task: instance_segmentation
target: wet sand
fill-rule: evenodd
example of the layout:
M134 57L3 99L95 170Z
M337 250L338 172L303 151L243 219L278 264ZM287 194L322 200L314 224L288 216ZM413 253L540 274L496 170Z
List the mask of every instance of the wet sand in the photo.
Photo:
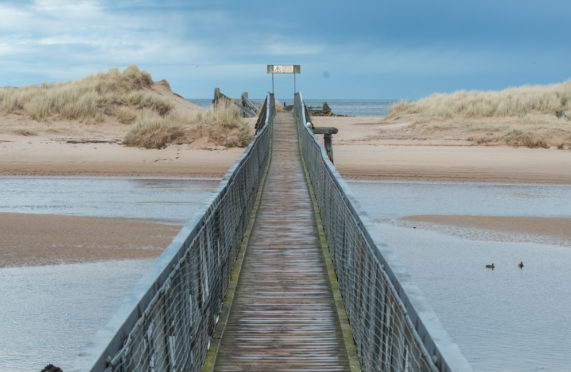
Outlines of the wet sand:
M175 225L152 221L133 219L85 217L4 213L0 213L0 267L17 266L29 266L111 260L153 258L158 257L182 227Z
M419 215L415 216L411 216L400 219L409 223L418 224L422 227L448 226L470 230L474 229L495 232L503 235L496 235L495 238L502 240L515 240L545 242L571 246L571 218L518 217L502 216L478 216L456 215ZM518 234L521 239L517 238Z

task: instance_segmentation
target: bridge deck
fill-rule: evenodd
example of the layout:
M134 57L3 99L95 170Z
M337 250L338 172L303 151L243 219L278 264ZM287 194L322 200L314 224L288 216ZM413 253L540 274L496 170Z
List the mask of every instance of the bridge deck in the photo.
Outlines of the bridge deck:
M234 301L218 352L215 371L284 371L293 370L332 371L349 370L347 357L327 276L322 259L314 223L312 206L300 159L295 121L291 113L278 113L274 126L274 143L271 163L259 210L241 272Z

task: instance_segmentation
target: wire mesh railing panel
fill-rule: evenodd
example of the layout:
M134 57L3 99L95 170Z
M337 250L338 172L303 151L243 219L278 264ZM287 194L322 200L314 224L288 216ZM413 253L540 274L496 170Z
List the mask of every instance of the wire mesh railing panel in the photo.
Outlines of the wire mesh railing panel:
M298 121L303 157L315 195L329 248L356 346L358 357L363 371L470 371L470 367L455 344L451 342L424 299L416 293L412 296L405 291L402 282L393 272L379 249L379 245L368 230L363 218L356 210L350 192L327 156L326 151L309 128L310 118L299 93L295 95L295 114ZM428 314L429 320L420 319L413 303L422 305L423 314ZM435 336L431 335L424 322L428 323ZM412 283L405 283L408 289L413 287Z
M244 153L228 172L208 204L194 221L186 225L126 299L105 327L101 329L76 363L76 370L113 371L199 371L204 361L221 309L224 297L255 200L262 174L269 158L271 126L275 111L274 95L268 95L264 108L265 123L259 127L256 136Z

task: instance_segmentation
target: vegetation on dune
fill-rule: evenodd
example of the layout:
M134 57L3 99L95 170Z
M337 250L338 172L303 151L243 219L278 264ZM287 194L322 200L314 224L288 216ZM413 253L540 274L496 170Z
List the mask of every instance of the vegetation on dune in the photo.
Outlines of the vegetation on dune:
M229 147L245 147L250 141L252 136L246 123L242 121L239 109L232 105L222 106L193 118L182 116L176 111L173 103L152 90L153 81L150 74L140 70L134 64L121 71L115 67L106 72L88 76L80 80L62 83L45 83L20 87L0 87L0 113L22 115L39 122L72 121L91 124L109 120L125 124L134 124L124 138L124 145L151 148L163 148L171 144L192 143L201 139L202 144ZM22 129L16 133L27 136L35 133Z
M190 123L175 114L171 114L164 117L158 115L144 110L139 116L137 123L128 132L124 138L123 143L128 146L161 149L172 143L183 142L185 134L184 125Z
M571 149L571 121L564 119L558 119L556 113L561 110L571 113L571 79L563 83L541 86L525 86L497 91L482 92L478 91L460 91L449 94L435 94L417 101L402 101L394 104L390 109L386 119L396 119L410 121L409 131L417 137L434 138L464 139L478 145L506 145L518 147L541 148L557 147L559 149Z
M182 117L175 113L171 113L165 116L161 116L151 112L143 112L136 124L127 134L124 139L124 144L131 146L160 149L172 144L192 143L201 139L212 145L228 147L244 147L252 140L252 135L246 123L242 120L239 109L232 104L218 106L215 110L211 110L203 114L197 114L194 118Z
M571 111L571 79L563 83L541 86L525 86L507 89L500 91L490 91L486 92L480 91L458 91L451 94L444 94L438 93L416 101L401 101L393 105L390 109L387 117L392 118L406 114L410 114L428 118L438 118L442 119L461 118L498 117L521 116L536 113L554 115L559 110Z
M281 112L283 111L283 107L282 103L278 100L276 98L275 103L276 112Z
M114 67L107 72L89 76L77 81L61 83L43 83L39 85L30 85L22 87L0 87L0 112L26 115L34 120L42 122L57 120L76 120L81 122L90 123L102 122L107 117L113 117L118 121L126 124L133 123L137 117L137 110L146 109L151 110L161 116L167 115L173 108L172 103L149 90L153 82L150 74L140 70L134 64L121 71Z
M210 142L220 146L231 147L246 147L252 139L252 135L248 126L242 119L240 109L234 105L227 103L228 104L219 105L213 110L208 111L203 115L199 113L195 118L195 122L199 123L198 127L200 136L206 138Z

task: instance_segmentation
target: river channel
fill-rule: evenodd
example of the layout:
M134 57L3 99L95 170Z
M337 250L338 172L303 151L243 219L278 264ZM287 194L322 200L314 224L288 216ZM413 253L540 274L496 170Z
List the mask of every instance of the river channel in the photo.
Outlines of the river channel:
M407 268L416 284L426 296L446 329L475 369L481 371L565 371L571 363L571 314L568 310L571 306L571 249L568 245L529 239L516 234L510 239L497 239L494 234L479 230L456 229L428 225L416 227L400 218L423 214L543 217L571 217L571 186L526 184L387 182L359 182L349 183L362 209L375 224L384 240ZM50 362L68 370L80 349L106 321L125 295L151 264L150 259L52 266L7 268L0 269L0 335L0 370L39 370ZM76 215L81 216L142 218L182 224L193 216L217 185L217 180L93 178L7 178L0 178L0 212ZM486 270L484 265L495 262L496 270ZM516 267L519 261L526 262L523 270Z

